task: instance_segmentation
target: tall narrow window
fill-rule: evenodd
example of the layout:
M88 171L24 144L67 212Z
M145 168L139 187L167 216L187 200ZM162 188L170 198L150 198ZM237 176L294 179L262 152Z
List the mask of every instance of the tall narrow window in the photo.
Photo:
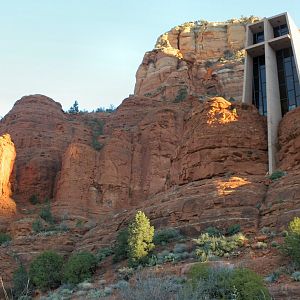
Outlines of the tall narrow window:
M294 58L292 48L290 47L276 52L277 60L278 75L280 95L282 114L283 115L289 111L299 106L300 106L300 94L299 77L298 79Z
M260 114L262 115L266 115L267 113L266 89L266 80L265 61L265 55L253 58L253 103L258 109Z

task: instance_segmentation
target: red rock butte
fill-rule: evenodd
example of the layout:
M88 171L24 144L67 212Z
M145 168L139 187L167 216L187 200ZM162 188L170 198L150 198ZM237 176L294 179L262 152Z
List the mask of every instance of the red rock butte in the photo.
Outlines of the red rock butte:
M17 261L8 253L13 250L25 264L43 250L53 249L65 254L82 249L94 250L102 246L110 244L119 229L126 225L137 209L143 209L157 228L174 226L192 237L208 226L226 227L235 224L240 224L244 232L252 234L265 226L283 230L289 221L300 212L300 108L295 109L284 116L279 126L279 168L287 173L281 180L272 182L266 175L268 170L266 117L260 115L254 106L241 103L243 75L243 52L245 32L245 24L238 19L225 23L188 23L174 28L160 37L153 51L147 52L137 72L135 94L128 98L112 113L101 112L70 114L63 111L61 105L50 98L42 95L23 96L0 122L0 229L10 232L14 239L7 248L0 248L0 273L6 281L10 280ZM50 201L54 216L63 220L71 230L67 233L56 236L40 236L32 234L32 224L38 214L38 209L32 203L33 196L41 204ZM76 226L79 222L85 224L81 230Z

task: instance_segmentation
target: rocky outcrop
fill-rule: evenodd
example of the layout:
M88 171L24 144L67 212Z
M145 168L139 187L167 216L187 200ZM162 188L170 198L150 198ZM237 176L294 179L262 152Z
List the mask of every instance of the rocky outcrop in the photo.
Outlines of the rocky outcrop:
M279 149L278 154L279 168L283 170L291 170L300 169L300 124L299 120L300 116L300 109L296 108L285 115L281 121L279 128L278 143L279 141Z
M14 198L18 203L26 204L31 196L36 195L41 203L47 199L52 199L55 193L55 186L58 174L61 168L62 160L63 155L70 143L80 143L92 145L92 132L93 130L91 120L103 119L103 114L91 114L87 116L65 114L60 104L45 96L41 95L34 95L24 97L15 103L12 109L0 123L0 134L9 133L15 145L17 153L17 157L15 167L15 177L13 182Z
M270 227L275 227L283 229L286 229L286 226L294 217L299 216L300 208L300 138L300 124L299 120L300 116L300 109L296 108L285 115L281 121L279 128L279 134L278 139L279 143L278 160L278 168L283 171L285 171L284 176L270 183L268 191L266 195L264 204L261 209L262 211L262 217L261 226Z
M216 176L238 174L249 175L264 175L267 171L267 151L265 121L252 106L236 104L234 105L222 98L216 97L196 106L187 117L186 120L180 146L177 150L175 157L173 158L170 172L171 184L184 184L193 181Z
M245 29L246 24L257 20L257 18L253 18L236 20L230 20L226 22L209 22L203 21L189 22L173 28L158 38L154 50L146 53L142 62L136 74L135 96L145 96L156 99L167 101L180 101L189 95L200 97L207 95L222 95L228 99L232 97L233 99L241 100L242 92L243 68Z
M11 139L9 134L4 134L6 135L0 136L0 213L1 217L9 216L15 213L16 207L15 203L11 197L12 196L11 183L10 179L14 164L16 155L15 147Z

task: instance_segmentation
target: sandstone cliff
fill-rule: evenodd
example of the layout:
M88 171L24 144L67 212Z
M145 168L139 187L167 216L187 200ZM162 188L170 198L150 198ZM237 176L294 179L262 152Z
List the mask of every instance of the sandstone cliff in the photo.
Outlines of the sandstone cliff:
M6 135L0 136L0 214L1 218L9 216L15 213L16 209L15 203L11 198L12 194L10 178L13 168L15 160L16 154L15 148L9 134L4 134Z
M244 44L246 23L258 20L254 17L235 20L230 20L226 22L210 22L204 21L188 22L173 28L159 37L156 43L154 50L146 53L136 75L135 95L170 101L180 101L188 95L200 97L207 95L222 95L228 99L233 98L241 101L242 91L243 65L244 55Z

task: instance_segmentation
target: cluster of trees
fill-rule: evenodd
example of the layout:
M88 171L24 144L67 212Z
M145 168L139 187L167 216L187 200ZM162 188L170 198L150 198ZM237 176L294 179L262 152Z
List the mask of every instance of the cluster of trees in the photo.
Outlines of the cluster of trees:
M81 110L79 109L79 105L78 101L75 101L74 103L67 112L67 113L71 114L88 113L88 111L86 110ZM95 110L91 111L94 112L106 112L111 113L116 110L116 107L112 104L110 104L109 108L100 107Z

